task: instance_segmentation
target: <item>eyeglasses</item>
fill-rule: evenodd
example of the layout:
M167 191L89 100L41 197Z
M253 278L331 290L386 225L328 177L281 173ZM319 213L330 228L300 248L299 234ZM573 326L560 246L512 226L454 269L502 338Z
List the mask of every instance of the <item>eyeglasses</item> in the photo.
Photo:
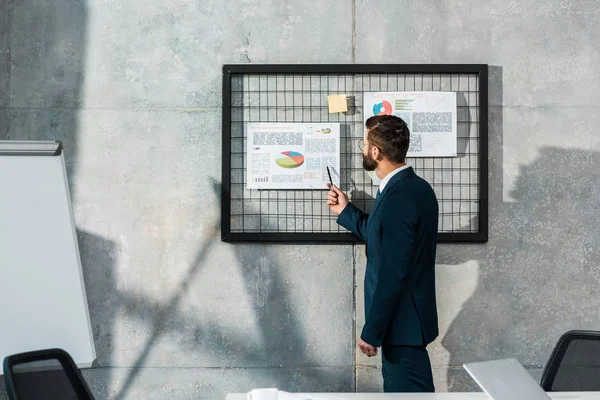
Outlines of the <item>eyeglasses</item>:
M365 141L364 139L360 139L358 142L358 148L362 151L364 151L364 149L366 146Z
M374 148L378 148L381 152L381 150L378 146L370 145L363 139L360 139L358 143L358 147L361 151L365 151L364 150L367 146L369 149L373 147Z

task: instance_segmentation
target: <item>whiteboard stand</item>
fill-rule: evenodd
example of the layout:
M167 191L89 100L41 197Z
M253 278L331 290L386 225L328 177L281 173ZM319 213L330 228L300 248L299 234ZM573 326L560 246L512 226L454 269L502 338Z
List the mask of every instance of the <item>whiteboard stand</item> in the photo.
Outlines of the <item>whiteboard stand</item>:
M1 303L0 310L0 360L11 354L51 348L61 348L69 353L80 368L91 367L96 357L94 344L69 189L62 143L50 141L0 141L0 299Z

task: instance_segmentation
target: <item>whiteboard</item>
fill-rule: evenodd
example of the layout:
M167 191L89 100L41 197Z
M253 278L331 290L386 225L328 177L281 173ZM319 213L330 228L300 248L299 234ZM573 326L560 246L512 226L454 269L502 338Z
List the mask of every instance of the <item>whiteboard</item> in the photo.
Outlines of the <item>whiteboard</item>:
M11 354L50 348L60 348L68 352L80 367L90 367L96 357L87 302L62 146L60 142L36 142L0 141L0 322L0 360Z

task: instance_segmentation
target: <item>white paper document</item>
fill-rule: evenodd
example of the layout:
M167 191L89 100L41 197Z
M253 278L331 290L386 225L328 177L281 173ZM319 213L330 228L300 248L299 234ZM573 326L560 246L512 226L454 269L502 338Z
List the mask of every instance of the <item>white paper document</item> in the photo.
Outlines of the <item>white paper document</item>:
M457 113L456 92L366 92L364 96L364 121L374 115L395 115L403 119L408 125L410 132L410 144L407 157L445 157L457 155Z
M332 395L326 393L322 394L304 393L295 393L283 391L273 388L258 388L252 390L246 394L246 400L346 400L346 398Z
M249 123L247 131L247 189L327 189L326 184L330 182L326 167L329 167L334 184L339 187L340 177L340 123Z

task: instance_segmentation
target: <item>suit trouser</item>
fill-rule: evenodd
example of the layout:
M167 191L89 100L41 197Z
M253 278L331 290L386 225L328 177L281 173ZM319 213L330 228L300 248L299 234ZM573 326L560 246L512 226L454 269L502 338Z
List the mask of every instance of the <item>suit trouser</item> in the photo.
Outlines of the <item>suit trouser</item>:
M384 383L384 392L435 392L432 371L429 356L425 346L420 347L404 346L384 346L382 348L382 371Z

